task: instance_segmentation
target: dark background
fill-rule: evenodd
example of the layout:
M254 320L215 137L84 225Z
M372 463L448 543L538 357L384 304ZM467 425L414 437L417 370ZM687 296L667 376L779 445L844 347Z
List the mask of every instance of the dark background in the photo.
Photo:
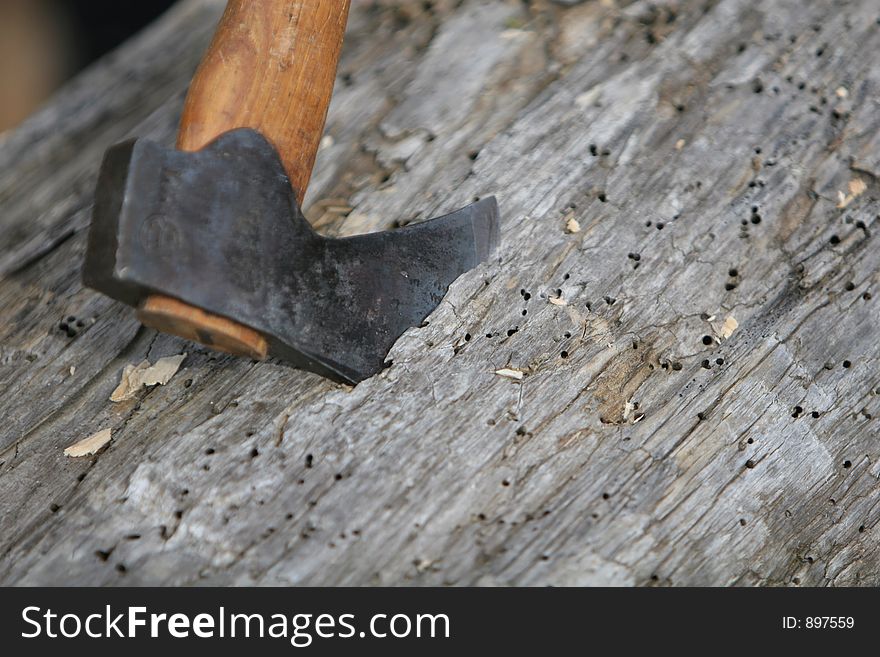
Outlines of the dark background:
M49 95L68 79L97 58L119 45L158 17L173 4L175 0L0 0L0 131L16 126L45 101Z
M174 0L56 0L50 4L61 6L69 12L73 27L79 36L81 63L87 63L119 45L130 36L151 22L174 3Z

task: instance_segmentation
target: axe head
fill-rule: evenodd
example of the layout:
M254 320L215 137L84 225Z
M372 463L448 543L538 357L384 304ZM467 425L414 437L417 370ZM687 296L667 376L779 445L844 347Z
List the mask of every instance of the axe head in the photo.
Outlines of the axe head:
M107 151L100 175L84 269L85 285L135 307L152 294L167 296L256 330L267 339L272 356L338 381L355 384L379 372L393 343L410 327L419 325L437 306L454 280L490 256L499 239L499 213L495 198L487 198L454 213L396 230L341 239L330 239L315 232L303 216L279 156L271 144L255 130L243 129L227 133L195 154L171 150L146 140L127 141Z

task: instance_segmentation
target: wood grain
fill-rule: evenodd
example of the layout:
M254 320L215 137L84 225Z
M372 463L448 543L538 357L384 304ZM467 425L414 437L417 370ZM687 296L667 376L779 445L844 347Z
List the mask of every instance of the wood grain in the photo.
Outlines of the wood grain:
M230 0L213 40L191 84L181 120L176 148L185 151L198 151L225 132L240 128L250 128L258 131L275 145L298 199L302 203L323 133L350 7L350 0ZM220 317L167 297L152 296L138 310L137 317L146 326L201 343L223 352L261 360L267 357L267 340L257 332L228 318Z
M475 196L497 193L503 210L503 246L496 260L461 278L425 326L409 331L394 347L390 369L352 389L279 365L227 357L139 327L126 308L81 287L79 276L94 177L105 147L131 133L173 144L184 92L223 6L204 0L182 3L171 15L80 79L0 145L0 419L0 581L6 584L676 585L873 586L880 584L880 373L880 252L878 242L880 39L876 1L832 3L771 0L588 2L572 7L514 1L354 3L338 83L305 212L333 235L376 230L459 207ZM185 352L190 357L170 383L120 405L108 402L125 365ZM107 427L115 439L97 456L68 460L63 449ZM864 181L865 191L841 207L855 178ZM494 374L505 367L524 372L522 382ZM722 340L730 315L738 327Z

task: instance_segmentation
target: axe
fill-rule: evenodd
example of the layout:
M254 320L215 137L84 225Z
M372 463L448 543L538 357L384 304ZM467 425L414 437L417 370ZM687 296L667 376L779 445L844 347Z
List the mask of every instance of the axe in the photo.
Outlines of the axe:
M175 150L147 140L131 140L112 147L105 155L99 176L83 274L85 285L134 307L142 324L236 355L262 360L270 356L340 382L355 384L382 370L391 347L407 328L418 325L435 309L454 280L489 257L498 242L499 212L495 198L486 198L449 215L386 232L333 240L315 232L303 216L301 207L322 136L349 11L350 0L230 0L208 51L193 80L183 111Z

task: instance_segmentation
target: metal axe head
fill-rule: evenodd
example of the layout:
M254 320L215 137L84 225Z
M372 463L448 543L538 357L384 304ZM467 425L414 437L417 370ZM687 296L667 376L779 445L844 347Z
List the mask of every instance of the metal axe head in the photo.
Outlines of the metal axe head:
M278 153L260 133L248 128L227 132L199 152L172 151L146 139L126 142L108 150L101 170L85 264L84 281L90 287L135 307L152 294L164 295L253 329L267 338L271 354L295 365L342 382L357 383L379 372L393 343L407 328L418 325L435 309L455 279L487 258L498 243L499 213L495 198L487 198L451 214L396 230L341 239L330 239L315 232L303 216Z

